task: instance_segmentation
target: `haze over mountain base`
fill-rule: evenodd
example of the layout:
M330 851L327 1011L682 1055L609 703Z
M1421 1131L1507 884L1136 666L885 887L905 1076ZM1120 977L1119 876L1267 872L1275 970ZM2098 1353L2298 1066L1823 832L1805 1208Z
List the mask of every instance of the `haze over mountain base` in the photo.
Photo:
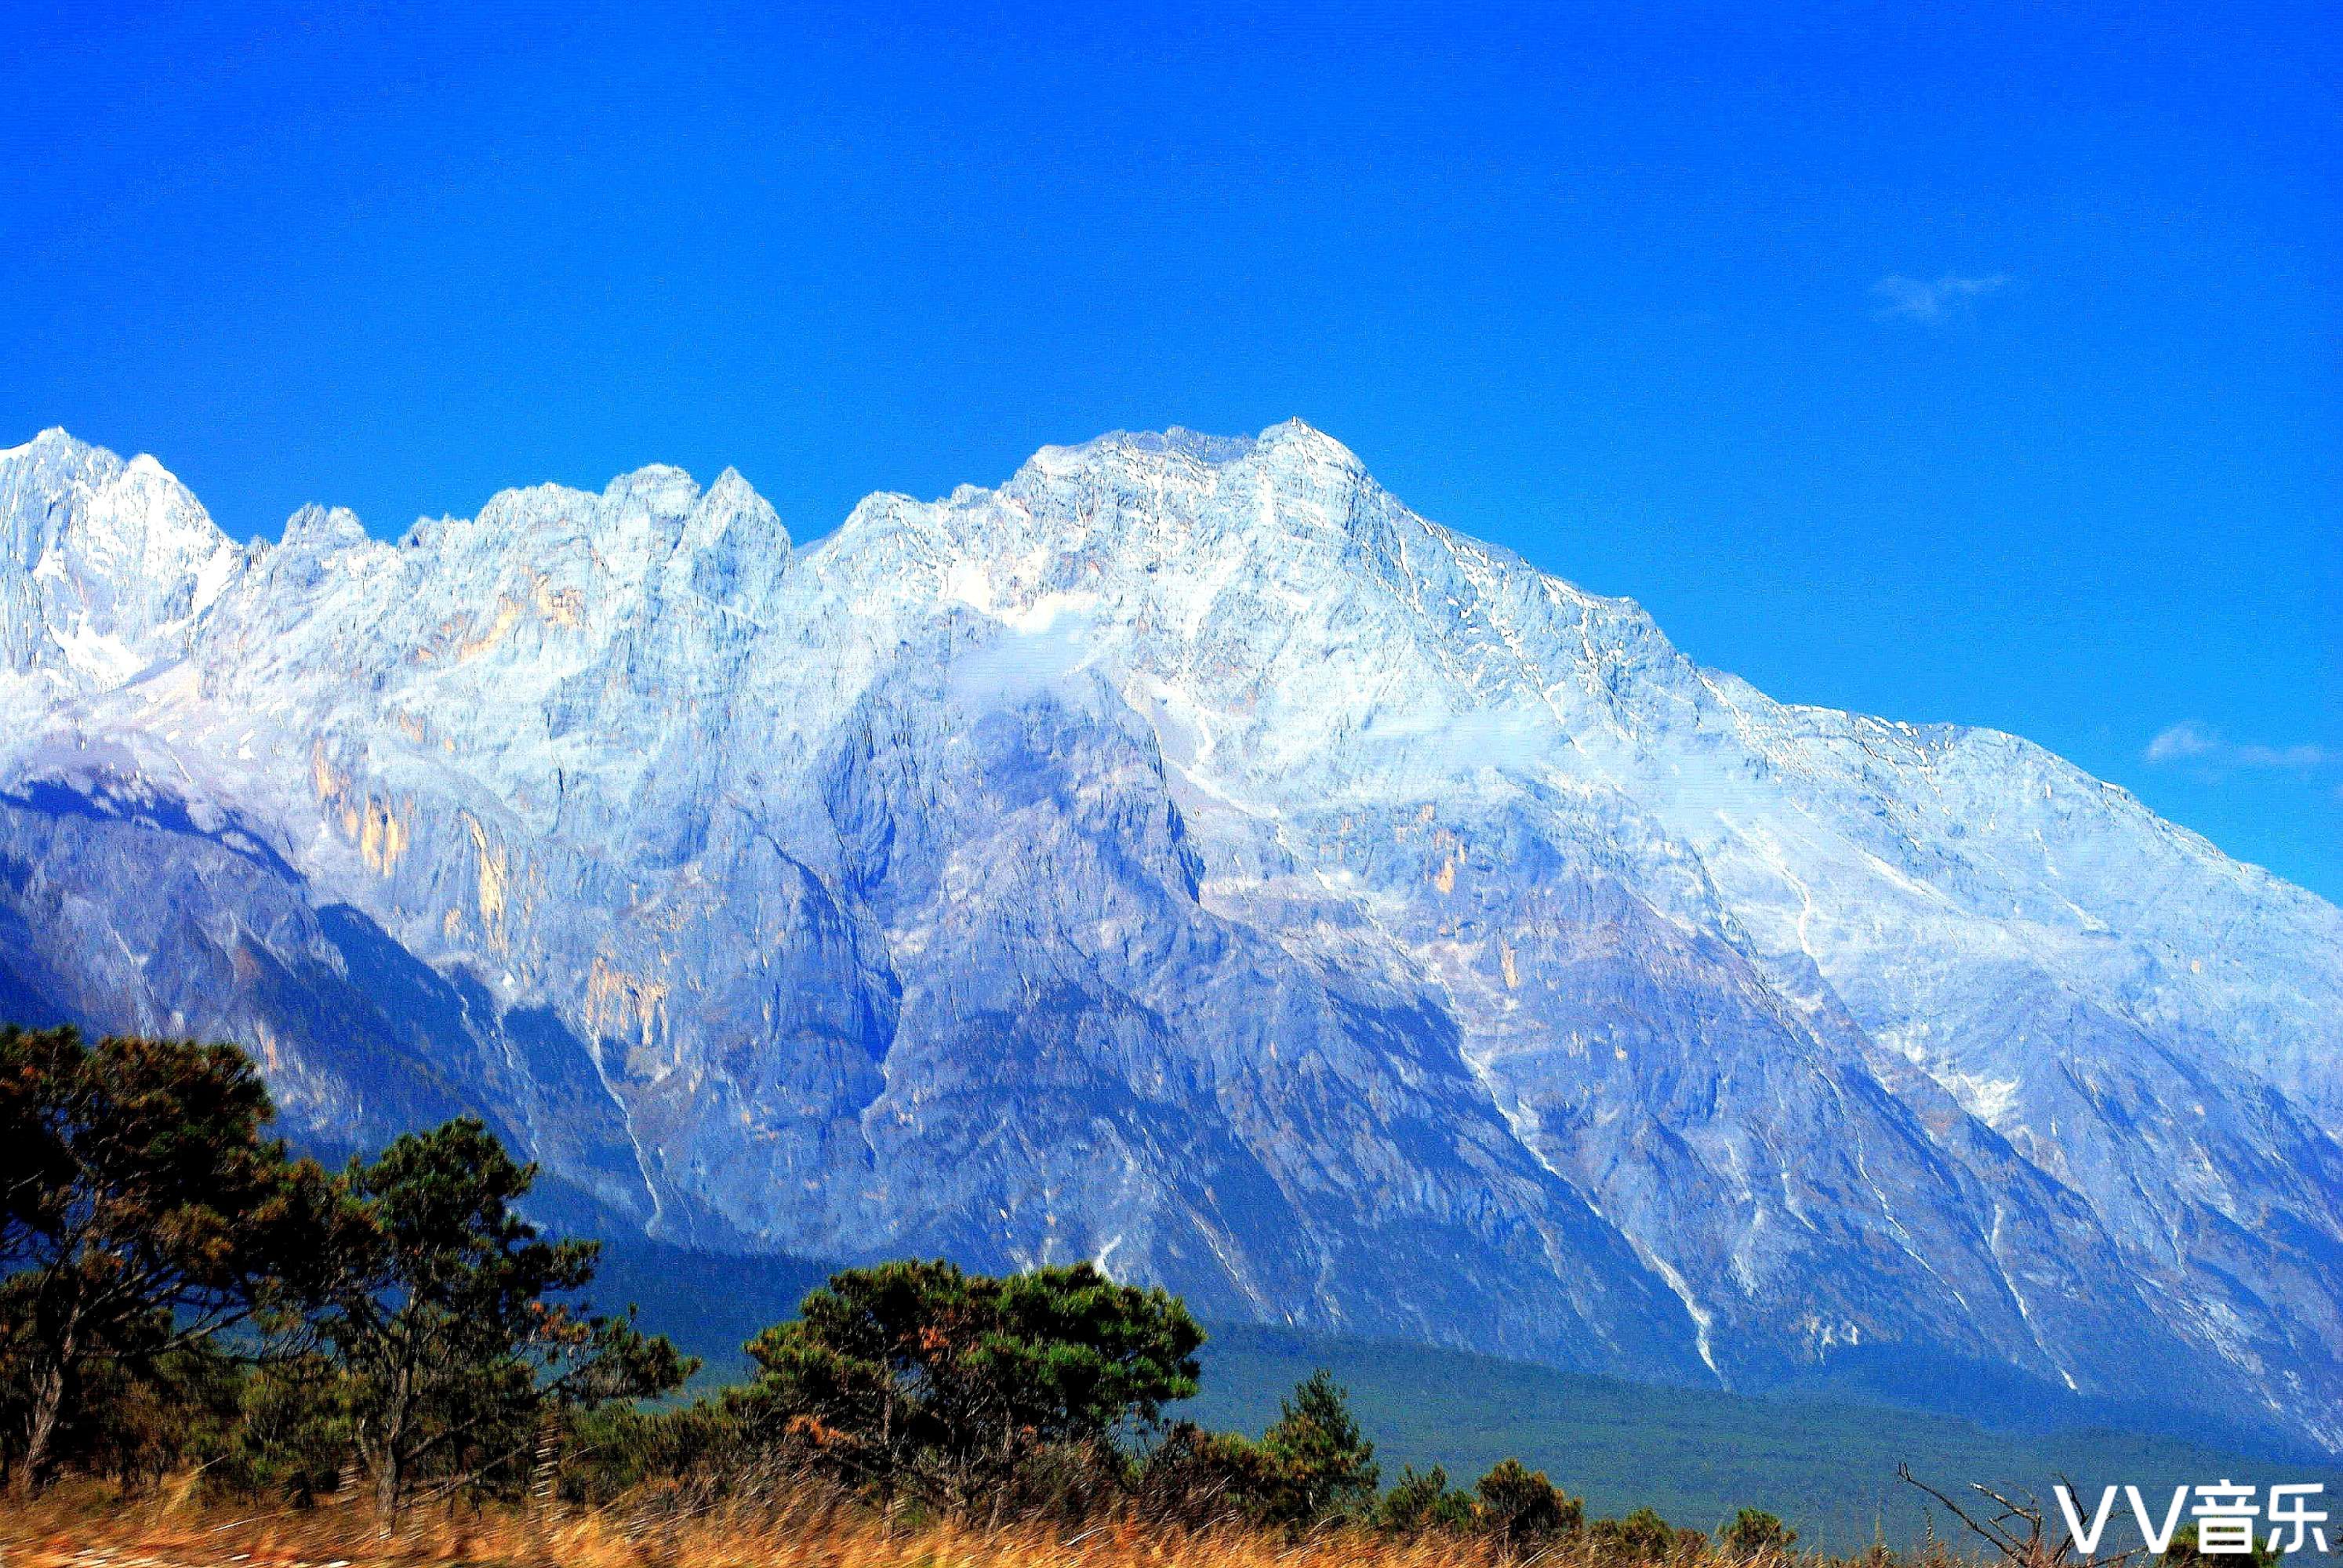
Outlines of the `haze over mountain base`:
M165 470L49 434L0 455L0 1009L19 1019L236 1038L258 1051L294 1129L350 1144L471 1108L616 1221L691 1246L854 1260L938 1251L988 1270L1081 1258L1184 1292L1202 1313L1418 1339L1626 1375L1760 1389L1799 1381L1851 1350L1998 1364L2086 1395L2198 1406L2235 1423L2343 1451L2343 915L2016 738L1785 706L1682 657L1632 602L1597 598L1406 511L1335 441L1296 422L1247 439L1125 434L1040 453L1001 489L867 499L834 535L801 551L742 479L645 468L593 495L545 485L378 542L347 513L305 508L277 543L235 546Z

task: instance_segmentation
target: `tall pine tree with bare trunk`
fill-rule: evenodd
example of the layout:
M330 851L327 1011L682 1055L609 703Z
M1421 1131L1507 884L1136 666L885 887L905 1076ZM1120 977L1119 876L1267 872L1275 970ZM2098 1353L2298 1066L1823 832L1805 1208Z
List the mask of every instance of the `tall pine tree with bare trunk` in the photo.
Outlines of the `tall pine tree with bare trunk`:
M324 1172L264 1135L274 1109L252 1060L234 1046L134 1036L109 1037L90 1047L74 1029L29 1031L0 1029L0 1312L19 1417L5 1438L16 1489L38 1490L52 1475L58 1430L93 1375L103 1370L148 1376L174 1352L210 1341L301 1291L298 1274L316 1261L327 1200Z
M467 1118L399 1138L373 1163L354 1162L341 1182L347 1201L337 1217L319 1330L334 1352L379 1521L387 1532L418 1483L430 1479L447 1489L526 1463L548 1406L583 1407L671 1392L697 1366L663 1339L641 1335L628 1317L598 1317L559 1299L592 1279L598 1242L545 1239L512 1207L533 1185L537 1167L517 1162L479 1121Z

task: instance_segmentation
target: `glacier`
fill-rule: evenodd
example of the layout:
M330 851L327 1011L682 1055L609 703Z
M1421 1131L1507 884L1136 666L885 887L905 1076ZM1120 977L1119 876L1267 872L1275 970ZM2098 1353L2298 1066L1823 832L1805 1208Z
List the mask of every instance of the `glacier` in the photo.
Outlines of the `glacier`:
M21 1020L235 1038L258 1052L290 1128L318 1147L357 1147L457 1110L477 1110L606 1222L695 1248L850 1260L925 1251L1002 1269L1085 1257L1224 1315L1430 1340L1632 1376L1765 1389L1888 1351L2005 1370L2090 1397L2164 1402L2336 1452L2343 1438L2343 914L2014 736L1783 704L1682 656L1633 601L1595 596L1409 511L1332 437L1295 421L1247 438L1124 433L1039 453L999 488L871 498L804 548L744 480L649 467L594 493L538 485L381 541L346 510L304 508L277 539L235 544L167 470L49 432L0 455L0 1010Z

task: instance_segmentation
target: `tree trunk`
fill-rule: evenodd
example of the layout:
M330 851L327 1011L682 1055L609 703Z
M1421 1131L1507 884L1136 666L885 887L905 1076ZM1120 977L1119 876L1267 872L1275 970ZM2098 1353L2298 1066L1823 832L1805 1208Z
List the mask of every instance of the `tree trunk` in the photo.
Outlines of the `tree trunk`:
M67 1402L77 1344L77 1321L71 1318L51 1360L34 1378L26 1442L15 1484L20 1493L27 1496L45 1486L49 1477L55 1437Z
M395 1533L404 1481L405 1437L413 1378L412 1366L400 1365L393 1381L388 1410L384 1422L376 1473L376 1509L379 1531L386 1539Z
M379 1532L386 1538L395 1533L402 1480L400 1459L394 1444L386 1442L376 1471L375 1506Z
M63 1404L63 1377L60 1370L51 1368L35 1380L27 1439L15 1483L19 1493L28 1495L45 1485L54 1435Z
M528 1503L533 1514L547 1515L553 1512L558 1500L558 1475L561 1442L561 1425L558 1408L548 1404L539 1420Z

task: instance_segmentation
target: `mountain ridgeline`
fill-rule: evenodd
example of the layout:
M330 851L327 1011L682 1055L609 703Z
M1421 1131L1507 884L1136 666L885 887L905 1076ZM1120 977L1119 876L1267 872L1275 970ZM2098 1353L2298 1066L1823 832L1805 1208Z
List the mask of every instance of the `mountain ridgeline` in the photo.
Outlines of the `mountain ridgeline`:
M0 1012L19 1021L236 1039L256 1050L292 1131L349 1147L473 1109L607 1225L699 1250L857 1260L938 1253L990 1271L1077 1259L1183 1293L1200 1313L1469 1348L1624 1376L1758 1390L1811 1383L1840 1359L1986 1365L2080 1396L2181 1406L2328 1452L2343 1450L2343 912L2157 819L2132 797L2011 736L1784 705L1683 657L1632 602L1596 597L1409 512L1328 437L1295 422L1240 440L1169 431L1043 449L1000 489L866 499L830 538L800 550L743 479L647 467L595 494L541 485L381 542L346 511L302 510L276 542L233 543L167 471L47 432L0 460Z

